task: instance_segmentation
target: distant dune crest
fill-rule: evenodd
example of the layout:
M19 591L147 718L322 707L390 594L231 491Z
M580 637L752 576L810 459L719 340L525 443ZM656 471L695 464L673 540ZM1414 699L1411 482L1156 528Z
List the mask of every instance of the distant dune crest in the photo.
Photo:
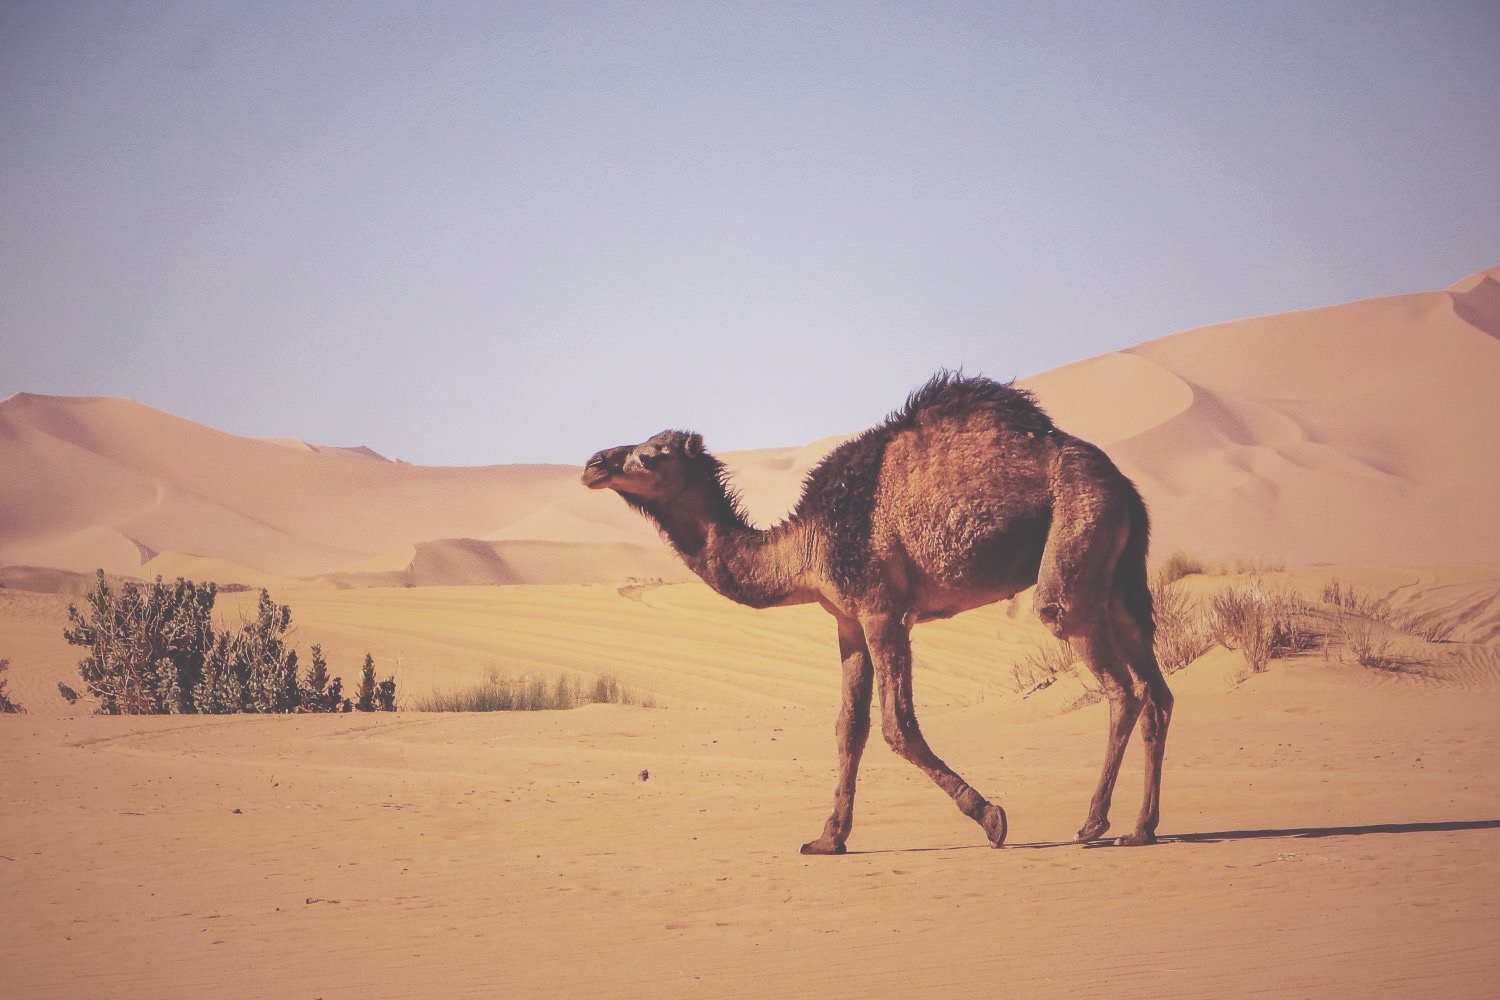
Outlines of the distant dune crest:
M1500 563L1500 535L1492 524L1500 492L1500 267L1467 276L1444 291L1397 296L1201 328L1062 367L1024 380L1063 428L1102 444L1139 486L1153 509L1158 554L1179 547L1209 556L1242 554L1299 563ZM371 450L237 437L119 398L50 397L21 392L0 405L0 565L138 575L211 575L253 584L287 578L322 578L337 586L600 582L685 575L658 538L625 508L579 487L575 467L426 468L390 460ZM726 456L755 520L773 522L795 502L802 477L839 439ZM932 373L913 371L914 387Z

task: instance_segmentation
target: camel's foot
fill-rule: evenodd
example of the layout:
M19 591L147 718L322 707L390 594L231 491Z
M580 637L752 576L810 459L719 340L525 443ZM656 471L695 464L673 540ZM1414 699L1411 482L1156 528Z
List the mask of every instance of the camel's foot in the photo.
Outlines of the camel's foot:
M1142 846L1156 843L1156 838L1153 831L1145 830L1138 830L1130 834L1124 835L1116 839L1116 846Z
M1007 834L1007 819L1003 809L993 804L987 803L979 821L992 847L997 848L1002 846Z
M1076 843L1087 843L1100 839L1109 828L1109 823L1107 819L1092 819L1077 832Z
M817 840L803 844L800 850L801 855L840 855L845 854L847 850L844 843L826 837L822 837Z
M992 846L998 848L1003 844L1007 831L1007 821L1003 809L991 803L970 786L962 785L955 797L955 802L961 811L981 826Z

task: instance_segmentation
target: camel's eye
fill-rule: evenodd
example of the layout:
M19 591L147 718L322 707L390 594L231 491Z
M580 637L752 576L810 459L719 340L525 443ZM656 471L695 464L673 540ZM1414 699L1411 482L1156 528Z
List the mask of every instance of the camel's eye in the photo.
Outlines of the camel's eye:
M654 467L660 463L662 459L666 457L666 451L659 447L653 446L653 447L641 450L638 454L639 459L641 463L645 468L649 469Z

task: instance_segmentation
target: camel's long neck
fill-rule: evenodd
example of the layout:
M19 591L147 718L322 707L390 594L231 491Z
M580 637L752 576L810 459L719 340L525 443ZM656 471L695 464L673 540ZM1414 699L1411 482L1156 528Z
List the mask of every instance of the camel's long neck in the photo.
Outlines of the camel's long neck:
M685 564L717 592L739 603L758 608L809 602L817 598L806 583L810 554L802 529L796 522L785 523L764 531L750 526L734 502L721 492L707 492L699 496L680 496L671 505L638 504L644 513L656 521Z

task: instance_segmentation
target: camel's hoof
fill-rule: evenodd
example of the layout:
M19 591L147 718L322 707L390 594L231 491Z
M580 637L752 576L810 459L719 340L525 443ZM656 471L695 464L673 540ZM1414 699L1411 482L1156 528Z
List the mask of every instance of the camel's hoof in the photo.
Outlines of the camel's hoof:
M1115 845L1125 847L1150 845L1156 843L1156 837L1152 831L1137 831L1131 834L1124 835L1116 839Z
M1100 820L1088 823L1078 831L1075 843L1088 843L1100 839L1109 828L1108 820Z
M800 850L801 855L829 856L846 854L847 849L843 843L820 840L803 844Z
M1008 827L1005 813L1002 808L993 804L986 804L980 822L993 848L998 848L1002 846L1006 838Z

